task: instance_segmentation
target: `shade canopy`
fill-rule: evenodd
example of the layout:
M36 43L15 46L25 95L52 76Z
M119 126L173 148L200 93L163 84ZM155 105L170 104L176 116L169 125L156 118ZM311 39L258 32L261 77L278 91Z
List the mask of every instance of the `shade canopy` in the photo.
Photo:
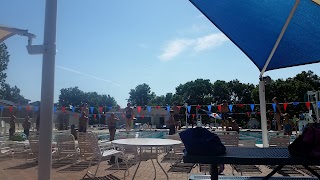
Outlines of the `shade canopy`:
M285 0L279 1L271 0L247 0L243 1L231 0L190 0L202 13L236 45L245 53L258 68L261 72L267 60L294 5L295 0ZM301 0L298 7L273 56L266 70L270 70L319 62L320 60L320 8L319 4L311 0Z
M2 42L8 38L14 35L18 35L25 36L32 38L36 37L35 36L34 34L28 33L28 30L24 30L10 27L2 25L0 25L0 42Z

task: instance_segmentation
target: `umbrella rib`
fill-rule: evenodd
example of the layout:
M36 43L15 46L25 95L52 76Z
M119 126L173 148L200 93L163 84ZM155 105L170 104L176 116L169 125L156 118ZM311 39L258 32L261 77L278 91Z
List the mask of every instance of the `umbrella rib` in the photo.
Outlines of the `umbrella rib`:
M278 46L288 26L298 6L300 2L300 0L296 0L294 5L285 23L277 40L267 60L265 64L260 73L260 77L262 77L268 66Z

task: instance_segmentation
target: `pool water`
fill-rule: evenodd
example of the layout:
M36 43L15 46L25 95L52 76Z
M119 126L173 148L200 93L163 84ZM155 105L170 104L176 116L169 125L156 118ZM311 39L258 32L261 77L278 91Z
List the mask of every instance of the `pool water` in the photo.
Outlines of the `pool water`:
M168 133L167 131L146 131L128 132L123 132L119 131L121 132L116 132L115 137L115 139L126 138L162 138L160 139L166 138L164 137L169 134ZM109 134L103 133L98 133L98 136L100 140L109 140Z
M239 139L242 140L247 140L254 139L256 140L256 144L262 144L262 133L258 131L253 132L251 131L240 131L239 135ZM269 132L269 137L272 136L276 135L279 133L277 132ZM295 137L293 134L290 138L290 142L292 142L295 138Z

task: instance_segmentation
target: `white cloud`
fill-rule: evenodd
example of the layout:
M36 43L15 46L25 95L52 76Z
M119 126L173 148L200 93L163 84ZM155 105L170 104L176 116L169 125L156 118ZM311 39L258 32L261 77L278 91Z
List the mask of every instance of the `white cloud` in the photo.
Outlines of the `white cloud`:
M216 34L212 34L196 38L191 39L193 38L186 39L188 38L181 39L177 39L173 40L166 44L165 48L164 48L163 52L158 58L163 61L168 61L179 55L183 52L189 49L197 53L198 52L215 47L222 45L225 41L228 41L228 39L224 34L220 33L214 33Z

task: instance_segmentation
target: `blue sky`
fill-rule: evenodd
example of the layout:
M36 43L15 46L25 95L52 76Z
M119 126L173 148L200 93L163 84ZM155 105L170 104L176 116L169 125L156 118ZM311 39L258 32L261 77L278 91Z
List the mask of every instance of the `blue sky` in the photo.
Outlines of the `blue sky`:
M138 0L134 1L112 0L81 1L77 0L58 0L56 72L55 77L55 103L60 93L60 89L77 86L85 92L95 91L101 94L111 94L121 106L125 106L130 90L143 83L147 83L157 95L163 95L169 92L173 93L178 85L199 78L210 79L212 83L217 80L229 81L236 78L245 83L258 83L259 72L255 65L229 40L187 0ZM21 89L21 93L24 97L34 101L40 100L41 86L42 56L38 55L28 55L26 50L27 38L16 36L5 41L11 56L7 74L7 82L11 85L16 85ZM19 0L11 0L1 2L0 24L25 29L37 35L34 44L42 44L43 40L44 10L44 1L34 0L23 1ZM320 67L320 63L272 71L265 73L274 79L291 77L302 71L311 70L318 74Z

